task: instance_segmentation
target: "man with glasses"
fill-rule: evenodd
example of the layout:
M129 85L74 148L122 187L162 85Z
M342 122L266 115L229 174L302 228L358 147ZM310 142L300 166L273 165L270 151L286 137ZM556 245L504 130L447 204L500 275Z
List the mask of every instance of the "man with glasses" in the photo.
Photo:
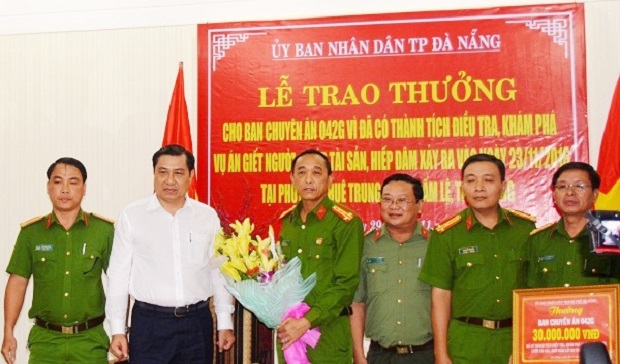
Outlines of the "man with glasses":
M434 358L430 315L431 297L430 286L417 279L428 245L428 232L417 219L422 209L424 194L421 181L406 174L398 173L385 178L381 187L381 200L380 207L383 224L381 228L366 234L360 272L360 284L353 301L353 315L350 317L354 344L354 364L377 363L405 364L409 363L434 364ZM367 360L364 354L364 332L371 340Z
M512 347L512 289L524 288L526 283L526 259L524 246L530 233L534 228L534 218L522 212L501 208L499 201L506 187L504 163L494 156L486 154L474 154L466 160L461 168L462 190L468 207L453 217L438 225L431 234L428 251L419 279L432 286L432 307L431 311L436 363L491 364L501 364L508 363Z
M580 162L570 162L561 166L554 174L552 179L553 201L562 215L559 221L551 223L536 230L532 231L528 245L529 251L529 263L528 286L533 288L546 287L562 287L616 283L620 282L620 256L598 255L591 252L588 227L588 220L585 215L591 208L596 200L601 181L600 177L593 167L586 163Z

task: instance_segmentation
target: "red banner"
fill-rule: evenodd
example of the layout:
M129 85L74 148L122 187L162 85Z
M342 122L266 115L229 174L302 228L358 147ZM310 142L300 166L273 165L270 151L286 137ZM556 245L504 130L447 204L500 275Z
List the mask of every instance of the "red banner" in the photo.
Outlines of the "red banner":
M506 162L508 186L501 205L538 215L540 224L558 218L552 206L550 182L556 167L571 160L588 161L583 4L355 16L304 20L200 25L198 29L199 52L198 129L199 190L227 221L248 216L260 227L274 222L280 212L299 200L289 178L292 157L308 148L318 148L330 157L335 174L330 196L359 212L368 228L381 225L379 214L380 184L385 177L396 172L410 173L424 181L425 203L421 218L428 227L466 207L460 191L460 168L465 158L474 153L492 153Z

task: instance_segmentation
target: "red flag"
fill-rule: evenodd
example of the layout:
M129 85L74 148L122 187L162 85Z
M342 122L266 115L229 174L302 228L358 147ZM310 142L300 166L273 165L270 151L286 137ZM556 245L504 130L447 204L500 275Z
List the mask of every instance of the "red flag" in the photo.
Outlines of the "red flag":
M162 145L163 146L171 144L178 144L182 146L191 153L192 151L192 144L191 133L186 102L184 92L184 82L183 63L180 61L178 74L174 90L168 112ZM194 175L190 183L188 190L189 197L198 199L196 188L196 174L194 170Z
M599 196L595 204L597 210L620 210L620 76L617 82L610 109L607 122L601 143L598 161L598 172L602 179Z

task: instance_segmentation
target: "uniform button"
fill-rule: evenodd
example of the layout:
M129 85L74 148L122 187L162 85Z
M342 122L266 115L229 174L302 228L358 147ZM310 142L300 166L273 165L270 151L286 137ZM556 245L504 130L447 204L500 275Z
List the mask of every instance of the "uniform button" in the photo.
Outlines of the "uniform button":
M596 269L592 269L592 273L597 273Z
M472 265L472 263L471 262L467 262L466 265L467 267L471 267Z
M397 262L400 264L398 265L402 265L403 264L402 261Z
M64 293L64 296L67 297L69 296L69 293L65 292L67 293Z
M300 248L296 251L300 254L303 252L303 249Z
M398 282L400 284L402 284L402 279L399 279Z
M397 300L398 303L402 303L402 300L400 299Z
M68 316L66 313L64 316L65 319L69 317Z
M543 268L543 270L541 270L545 273L548 272L548 268Z
M371 269L371 273L375 273L375 269L373 269L375 268Z
M501 303L501 300L499 299L496 300L497 303Z
M66 271L65 274L68 275L71 273L68 271Z
M570 244L571 242L571 244L575 242L575 240L574 239L570 239L569 242Z
M402 341L398 341L398 345L402 345Z
M397 325L401 325L401 321L397 321L397 323L396 321Z
M494 258L498 258L498 255L496 254L494 254Z
M92 254L90 257L91 260L95 258L94 257Z
M305 229L306 228L305 225L301 225L301 229Z
M47 261L46 260L46 258L42 257L41 260L43 262Z
M497 281L498 280L501 278L498 276L495 277Z
M67 251L66 254L68 256L71 254L70 251Z
M321 256L317 254L315 257L317 259L321 258L319 257Z
M568 261L566 264L569 266L572 265L572 262Z
M568 287L571 285L569 283L565 283L564 286L564 287Z
M67 231L66 234L67 236L71 234Z

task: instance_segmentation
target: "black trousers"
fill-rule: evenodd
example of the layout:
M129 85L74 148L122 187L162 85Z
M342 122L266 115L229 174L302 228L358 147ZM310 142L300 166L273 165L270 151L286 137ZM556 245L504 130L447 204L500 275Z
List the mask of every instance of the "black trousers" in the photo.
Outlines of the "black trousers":
M213 319L208 306L187 312L180 317L172 312L163 312L135 304L132 310L131 331L129 339L129 359L131 364L170 364L211 363L214 355L213 340Z

